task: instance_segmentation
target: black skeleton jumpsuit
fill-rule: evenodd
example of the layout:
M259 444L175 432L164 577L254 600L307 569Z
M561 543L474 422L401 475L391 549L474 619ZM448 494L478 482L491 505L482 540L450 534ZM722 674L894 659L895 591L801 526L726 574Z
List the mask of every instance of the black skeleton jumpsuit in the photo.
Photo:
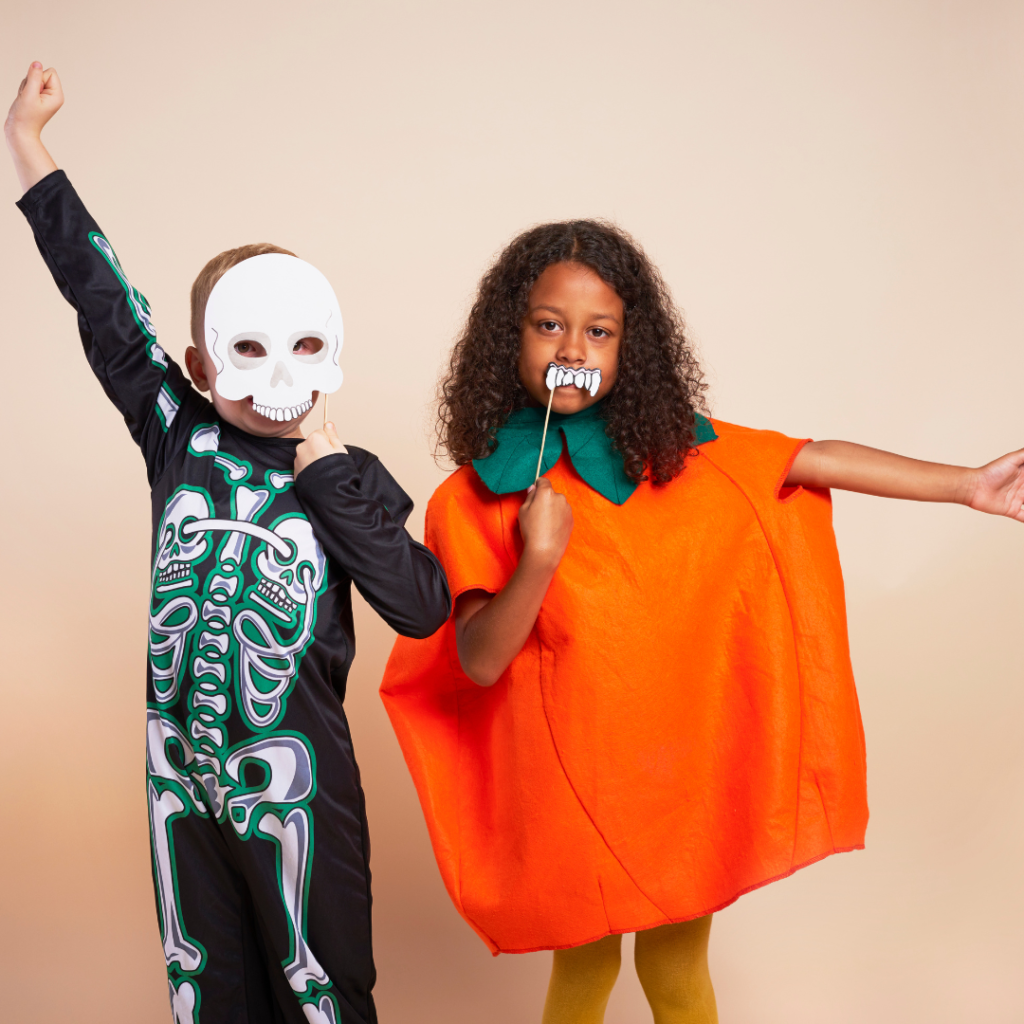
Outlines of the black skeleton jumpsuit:
M368 836L362 791L342 701L354 650L351 583L399 634L427 637L444 623L451 608L446 579L437 559L402 528L413 504L373 454L356 448L320 459L293 479L296 440L259 438L225 424L158 345L145 298L128 281L113 251L61 170L35 185L19 202L55 282L78 313L80 333L90 365L143 452L152 489L153 557L147 690L147 780L155 888L175 1024L253 1024L278 1021L326 1024L375 1022Z

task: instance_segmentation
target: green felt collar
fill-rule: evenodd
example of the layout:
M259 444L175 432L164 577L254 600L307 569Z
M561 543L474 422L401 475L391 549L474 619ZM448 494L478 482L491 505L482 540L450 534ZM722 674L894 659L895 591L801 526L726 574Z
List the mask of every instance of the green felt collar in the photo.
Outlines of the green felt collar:
M623 505L637 487L626 475L620 454L614 450L611 439L606 435L599 402L577 413L569 415L552 412L541 467L542 476L553 467L561 454L563 435L569 456L576 471L589 486L616 505ZM497 446L488 457L472 461L474 468L486 486L495 494L515 493L526 489L534 483L546 410L539 406L514 411L496 434ZM695 445L700 445L716 439L717 435L708 419L697 413Z

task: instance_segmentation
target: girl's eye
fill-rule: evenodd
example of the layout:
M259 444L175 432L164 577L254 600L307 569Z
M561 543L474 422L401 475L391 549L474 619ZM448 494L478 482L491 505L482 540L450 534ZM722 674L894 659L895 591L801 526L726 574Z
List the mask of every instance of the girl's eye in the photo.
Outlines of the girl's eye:
M593 328L592 331L595 337L599 338L606 337L607 333L604 329L600 328Z
M298 340L293 345L292 352L296 354L313 354L319 351L323 345L323 341L318 338L310 337Z
M543 321L540 325L541 329L551 331L558 329L558 324L553 321Z

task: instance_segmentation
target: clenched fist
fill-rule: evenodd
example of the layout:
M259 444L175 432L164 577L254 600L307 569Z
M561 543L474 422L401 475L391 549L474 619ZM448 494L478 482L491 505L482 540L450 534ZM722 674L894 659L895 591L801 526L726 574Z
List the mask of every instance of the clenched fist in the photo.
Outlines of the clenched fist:
M560 562L569 542L573 527L573 517L571 508L565 496L553 490L550 481L542 477L529 491L519 511L519 524L524 544L524 556L527 552L533 557L538 558L555 566Z
M316 430L297 446L295 455L294 468L294 473L296 477L309 465L316 460L335 453L347 454L347 450L337 435L335 425L331 422L327 422L323 429Z
M53 68L43 70L41 62L33 62L20 86L16 97L9 110L5 124L5 138L13 159L22 190L27 190L58 168L41 142L41 133L44 126L60 108L64 99L59 77Z

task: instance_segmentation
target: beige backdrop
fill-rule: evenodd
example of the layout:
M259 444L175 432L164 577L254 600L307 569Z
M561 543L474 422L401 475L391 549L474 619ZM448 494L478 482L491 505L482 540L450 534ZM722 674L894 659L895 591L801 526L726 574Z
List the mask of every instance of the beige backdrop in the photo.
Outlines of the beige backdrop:
M579 215L612 217L644 242L683 305L711 376L713 412L727 420L821 438L847 438L921 457L978 464L1024 443L1021 409L1024 236L1024 5L1018 0L589 0L316 2L63 0L33 5L4 0L0 38L0 96L5 104L32 58L59 67L68 98L47 139L155 309L161 340L176 357L186 344L188 285L207 257L242 242L272 239L314 262L336 285L346 318L345 386L333 408L346 438L377 452L418 503L414 532L441 474L428 456L429 406L438 367L491 255L516 231L541 220ZM718 916L711 954L723 1021L729 1024L950 1024L1024 1021L1024 678L1020 665L1022 528L953 507L924 507L838 494L835 519L849 588L851 633L868 740L872 818L866 851L834 858L753 894ZM5 1022L139 1024L169 1020L149 875L142 731L150 510L141 460L79 354L74 317L54 288L17 210L14 173L0 171L3 471L0 769L0 1016ZM363 605L348 704L372 819L380 1017L401 1024L520 1023L538 1020L549 955L492 958L452 910L436 873L417 803L376 691L392 635ZM609 1024L648 1020L636 978L626 969L608 1012Z

